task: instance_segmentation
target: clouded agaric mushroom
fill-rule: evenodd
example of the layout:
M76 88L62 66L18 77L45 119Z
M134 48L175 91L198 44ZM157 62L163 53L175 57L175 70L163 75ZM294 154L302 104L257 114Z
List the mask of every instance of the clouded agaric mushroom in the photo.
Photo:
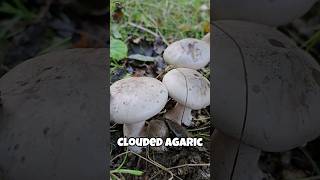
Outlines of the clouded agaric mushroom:
M177 102L174 108L165 114L165 117L178 123L181 124L181 122L187 126L190 126L192 119L191 110L198 110L204 108L210 104L210 84L208 80L195 70L184 68L178 68L170 71L163 77L163 82L167 88L169 93L169 96L176 100Z
M210 45L210 33L207 33L202 39L202 41L204 41L208 44Z
M229 179L234 168L234 180L241 179L236 174L242 174L252 171L251 175L256 173L257 159L261 150L273 152L285 151L304 144L320 135L319 111L320 101L320 65L309 55L300 49L286 36L272 28L262 25L237 21L219 21L214 23L213 49L214 53L214 74L213 79L215 83L214 90L213 104L215 111L215 127L222 133L215 136L213 149L216 165L213 173L217 180L224 179ZM225 150L217 147L217 142L228 141ZM247 177L242 179L249 179L249 172ZM234 162L238 155L237 163ZM241 153L242 151L251 153Z
M146 136L145 131L145 120L149 119L160 112L164 107L167 101L168 97L168 92L166 88L162 83L162 82L154 78L146 77L133 77L120 80L111 85L110 90L111 95L110 100L110 114L111 120L117 123L124 124L123 128L123 132L125 137L142 137ZM131 150L138 152L140 152L142 148L136 147L130 147Z
M164 52L163 56L165 61L169 64L174 65L177 67L181 67L195 69L200 69L204 67L209 63L210 59L210 48L208 44L200 40L191 38L187 38L179 41L177 41L169 45Z
M27 179L77 179L81 180L94 179L105 179L106 138L104 126L106 122L106 100L107 96L105 87L106 83L106 67L107 49L74 49L60 52L56 52L30 59L14 68L0 79L0 89L2 93L2 107L0 107L0 173L4 179L16 180Z
M241 20L255 22L264 24L274 26L284 25L301 16L305 14L318 0L240 0L214 0L213 3L213 16L215 20Z

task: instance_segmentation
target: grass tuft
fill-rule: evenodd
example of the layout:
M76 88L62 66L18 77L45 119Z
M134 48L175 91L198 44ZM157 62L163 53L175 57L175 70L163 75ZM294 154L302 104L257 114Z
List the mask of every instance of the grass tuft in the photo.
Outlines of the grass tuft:
M164 41L172 42L186 37L201 38L209 31L210 15L209 11L207 10L210 6L208 0L181 0L177 1L167 0L132 0L128 1L122 0L111 0L111 11L110 15L111 20L111 36L118 39L125 41L130 37L139 37L143 36L148 40L153 41L155 38L155 34L161 36ZM118 20L112 20L116 9L116 2L121 2L123 17ZM146 33L141 33L142 30Z

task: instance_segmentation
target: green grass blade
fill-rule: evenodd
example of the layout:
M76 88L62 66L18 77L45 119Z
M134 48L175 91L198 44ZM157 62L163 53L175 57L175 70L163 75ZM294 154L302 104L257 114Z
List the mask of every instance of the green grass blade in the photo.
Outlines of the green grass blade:
M110 171L111 174L114 173L128 174L136 176L140 176L143 175L144 172L139 170L124 169L118 169Z

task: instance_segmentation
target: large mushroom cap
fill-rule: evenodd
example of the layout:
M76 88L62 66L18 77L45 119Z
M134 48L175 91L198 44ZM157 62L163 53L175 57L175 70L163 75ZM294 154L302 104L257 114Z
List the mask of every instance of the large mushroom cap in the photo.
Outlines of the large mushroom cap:
M110 104L110 115L112 120L118 123L129 123L127 124L140 122L148 119L152 117L161 111L164 107L167 101L168 97L168 92L166 88L162 83L162 82L154 78L146 77L133 77L120 80L111 85L110 90L111 95Z
M169 92L169 96L176 100L180 104L188 107L195 110L204 108L210 104L210 82L198 72L195 70L184 68L179 68L169 71L163 78L163 82L166 86Z
M240 0L215 0L213 6L213 16L215 20L241 20L255 22L264 24L274 26L284 25L290 22L306 13L318 0Z
M214 74L213 79L215 83L213 96L215 112L215 124L218 129L228 135L240 139L242 128L245 120L245 127L242 141L244 142L267 151L284 151L301 145L319 136L320 132L319 110L320 102L320 68L318 63L309 55L305 52L299 49L293 42L280 32L272 28L266 26L246 22L234 21L219 21L214 24L213 51L214 49Z
M105 88L107 75L106 68L107 49L73 49L44 55L28 60L14 68L0 79L0 89L2 93L2 107L0 107L0 176L6 179L14 180L29 179L76 179L80 180L89 179L105 179L105 163L106 151L105 136L106 104L107 93Z
M204 67L209 63L210 59L210 46L206 43L203 41L196 39L190 38L186 38L188 39L183 39L170 44L164 52L163 56L165 61L169 64L176 65L174 66L184 68L199 69Z

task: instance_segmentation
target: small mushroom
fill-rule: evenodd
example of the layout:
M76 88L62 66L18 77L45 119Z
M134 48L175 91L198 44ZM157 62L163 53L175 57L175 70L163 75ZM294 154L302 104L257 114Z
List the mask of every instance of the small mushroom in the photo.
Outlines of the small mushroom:
M254 22L261 23L266 25L275 26L283 25L287 24L295 19L300 17L306 13L318 0L240 0L214 0L213 3L213 14L214 20L241 20Z
M198 72L196 70L184 68L178 68L170 71L164 76L163 81L168 90L170 97L177 101L177 102L174 108L166 113L165 116L168 119L172 120L181 125L181 121L186 126L191 126L192 119L191 110L198 110L204 108L210 104L210 82Z
M177 67L195 69L195 70L200 69L204 67L209 63L210 59L210 46L206 43L203 41L196 39L190 38L186 38L188 39L183 39L175 42L169 45L164 52L163 56L165 61L169 64L174 65Z
M124 124L123 128L123 132L125 137L146 137L145 126L145 121L150 118L159 113L164 107L167 101L168 97L168 92L166 88L162 82L154 78L146 77L131 77L129 78L123 79L116 82L110 86L110 92L111 96L110 101L110 114L111 120L117 123ZM133 146L132 145L129 149L136 152L141 152L141 148Z
M307 53L296 46L294 42L280 32L271 27L259 24L239 21L216 21L214 25L214 31L212 44L215 62L213 79L215 83L213 98L215 117L215 128L220 131L214 136L215 141L225 141L225 150L219 150L220 143L213 147L214 157L213 161L221 163L216 165L213 174L215 179L223 180L227 177L233 176L232 180L253 179L260 179L251 175L259 176L257 160L261 151L276 152L286 151L303 145L316 138L320 135L319 109L320 103L320 65ZM254 170L249 174L248 169Z
M202 39L202 41L204 41L208 44L210 45L210 33L207 33Z

